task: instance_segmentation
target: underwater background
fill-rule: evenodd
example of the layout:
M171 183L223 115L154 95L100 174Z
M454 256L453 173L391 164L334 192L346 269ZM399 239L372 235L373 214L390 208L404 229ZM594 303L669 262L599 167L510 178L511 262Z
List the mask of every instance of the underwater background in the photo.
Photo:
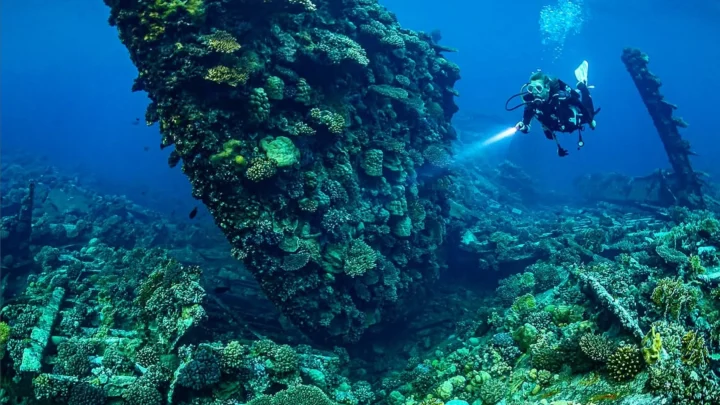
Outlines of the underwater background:
M683 4L671 1L529 0L502 2L374 0L145 0L0 2L0 108L2 218L2 293L0 319L0 403L145 404L427 404L720 404L720 287L720 222L716 220L720 150L714 106L715 80L720 71L720 5L709 0ZM486 141L522 119L522 108L508 113L503 105L539 69L574 86L574 68L587 60L598 126L584 132L585 148L576 151L577 134L558 135L571 154L561 159L536 122L529 134L518 133L490 145ZM664 115L648 113L663 97L678 108Z

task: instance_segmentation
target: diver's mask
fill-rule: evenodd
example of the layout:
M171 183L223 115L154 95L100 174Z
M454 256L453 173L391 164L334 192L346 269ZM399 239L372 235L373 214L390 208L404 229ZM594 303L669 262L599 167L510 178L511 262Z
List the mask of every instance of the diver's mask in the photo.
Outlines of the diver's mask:
M535 98L544 100L546 99L549 91L542 81L537 80L529 83L526 88L527 92L533 95Z

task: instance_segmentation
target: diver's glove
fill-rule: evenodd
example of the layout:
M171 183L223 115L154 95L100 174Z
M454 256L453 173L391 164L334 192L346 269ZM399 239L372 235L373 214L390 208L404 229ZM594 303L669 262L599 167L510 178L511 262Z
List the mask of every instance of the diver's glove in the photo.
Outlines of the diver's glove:
M530 129L530 127L529 125L525 125L522 121L516 124L515 128L519 131L526 134L529 133Z
M558 145L558 149L557 152L559 157L564 157L568 155L570 153L567 151L568 150L563 148Z

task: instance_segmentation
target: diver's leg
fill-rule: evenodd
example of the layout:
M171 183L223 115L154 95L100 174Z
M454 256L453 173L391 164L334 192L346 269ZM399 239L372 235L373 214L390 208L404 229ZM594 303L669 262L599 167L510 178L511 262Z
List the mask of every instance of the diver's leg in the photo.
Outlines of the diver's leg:
M582 95L581 102L588 115L585 120L594 130L595 125L594 120L594 111L595 113L594 104L592 98L586 84L582 82L578 82L578 89Z
M555 133L546 128L543 128L543 131L546 137L555 141L557 148L557 150L558 156L563 157L568 155L569 154L567 150L563 148L562 147L559 142Z

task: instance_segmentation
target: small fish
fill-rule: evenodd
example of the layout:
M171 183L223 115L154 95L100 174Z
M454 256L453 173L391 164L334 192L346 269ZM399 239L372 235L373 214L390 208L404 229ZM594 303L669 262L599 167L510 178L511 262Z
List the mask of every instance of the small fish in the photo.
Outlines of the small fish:
M191 219L195 218L198 212L198 207L195 207L189 214L189 218Z
M150 150L150 147L149 146L145 146L144 149L145 153L146 152Z
M132 122L132 125L139 125L140 121L140 120L141 119L136 117L134 122Z

